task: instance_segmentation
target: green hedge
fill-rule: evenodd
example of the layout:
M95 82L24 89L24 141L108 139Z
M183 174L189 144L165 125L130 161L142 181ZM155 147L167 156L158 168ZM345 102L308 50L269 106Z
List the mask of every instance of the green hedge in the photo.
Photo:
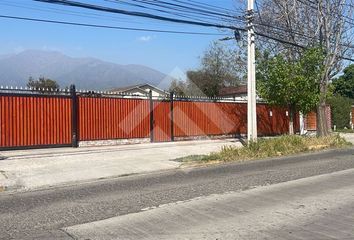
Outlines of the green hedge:
M352 103L352 99L347 98L342 96L333 96L329 101L331 107L332 119L332 126L336 125L337 129L349 128L350 126L350 115Z

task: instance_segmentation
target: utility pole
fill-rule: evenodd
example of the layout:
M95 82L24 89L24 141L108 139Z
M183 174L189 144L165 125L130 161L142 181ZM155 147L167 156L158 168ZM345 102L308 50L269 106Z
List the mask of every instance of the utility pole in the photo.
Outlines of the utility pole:
M247 106L248 110L247 119L247 137L249 142L257 140L257 125L256 102L256 91L255 68L255 37L253 21L254 17L254 0L248 0L247 17L247 21L248 21L247 25L248 59L248 67L247 72L248 78L247 93L248 91L247 100Z

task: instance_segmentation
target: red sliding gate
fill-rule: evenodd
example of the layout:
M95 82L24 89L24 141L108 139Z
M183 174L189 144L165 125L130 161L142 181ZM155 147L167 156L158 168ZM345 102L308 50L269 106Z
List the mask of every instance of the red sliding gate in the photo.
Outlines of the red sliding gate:
M14 94L0 93L0 149L26 148L30 148L62 146L71 146L72 140L72 124L71 119L72 115L71 100L70 96L58 96L38 94L27 95L19 94Z

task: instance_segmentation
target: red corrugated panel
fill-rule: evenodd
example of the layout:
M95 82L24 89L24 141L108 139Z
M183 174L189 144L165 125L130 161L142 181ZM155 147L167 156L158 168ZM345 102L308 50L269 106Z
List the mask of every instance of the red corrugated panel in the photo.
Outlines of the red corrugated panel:
M42 145L71 144L71 99L59 97L44 97L0 96L0 147L8 147ZM79 140L83 141L88 140L113 139L142 138L150 136L150 109L149 100L135 99L78 97L78 120ZM174 101L174 133L175 137L188 136L219 135L228 134L245 134L247 130L247 104L239 103L218 103L208 102ZM271 107L265 104L257 104L258 130L260 135L268 135L283 134L288 132L289 116L286 115L286 109L282 108ZM166 101L154 101L154 141L169 141L171 137L170 102ZM310 114L307 121L311 120Z
M7 137L6 135L7 141L7 146L12 146L13 144L13 137L14 139L13 130L13 120L12 122L13 114L13 102L9 96L7 99L8 110L6 122L7 126L6 128L7 130Z
M170 102L160 101L154 101L153 105L154 129L153 135L154 137L154 142L169 141L171 140L171 128L170 107Z
M189 136L216 135L231 134L243 134L247 133L247 104L239 103L223 103L174 101L174 132L176 137ZM288 132L288 118L286 115L286 110L281 108L273 107L263 104L259 104L257 107L258 131L260 135L268 135L283 134ZM272 117L270 113L272 110Z
M247 109L246 104L224 103L200 102L196 102L174 101L174 132L176 137L189 136L214 135L231 134L238 134L246 132L246 125Z
M92 140L118 139L135 138L143 138L149 136L149 100L135 99L101 98L85 97L79 97L78 105L79 113L79 130L80 128L79 140L83 141Z
M257 107L257 131L259 135L268 135L272 133L273 131L274 121L276 117L276 113L266 105L261 104L258 104Z
M0 147L19 147L61 144L71 144L71 129L62 127L65 121L70 123L71 119L71 115L70 100L69 98L15 96L1 96L0 99L1 114L0 119Z
M266 104L258 104L257 107L257 124L258 134L261 135L274 135L287 134L289 130L289 113L287 109L286 108L276 107L272 107Z
M317 128L316 116L316 112L311 112L306 115L306 129L309 130L316 130Z

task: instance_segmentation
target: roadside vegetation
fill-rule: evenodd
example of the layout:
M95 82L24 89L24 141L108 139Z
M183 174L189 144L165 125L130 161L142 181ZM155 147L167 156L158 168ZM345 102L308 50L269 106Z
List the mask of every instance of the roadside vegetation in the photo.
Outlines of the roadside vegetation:
M268 138L260 139L256 142L253 142L246 146L240 148L227 146L225 147L219 152L212 153L208 155L194 155L176 159L178 161L189 163L213 163L235 161L242 161L254 159L260 159L264 158L289 155L298 153L315 151L319 150L337 148L342 148L351 146L351 144L337 134L323 137L312 137L308 136L304 137L296 135L286 135L274 138Z
M329 103L331 107L331 112L332 126L336 126L336 129L340 130L349 129L351 128L350 121L353 101L352 99L339 95L334 95L336 96L332 96L329 100Z

